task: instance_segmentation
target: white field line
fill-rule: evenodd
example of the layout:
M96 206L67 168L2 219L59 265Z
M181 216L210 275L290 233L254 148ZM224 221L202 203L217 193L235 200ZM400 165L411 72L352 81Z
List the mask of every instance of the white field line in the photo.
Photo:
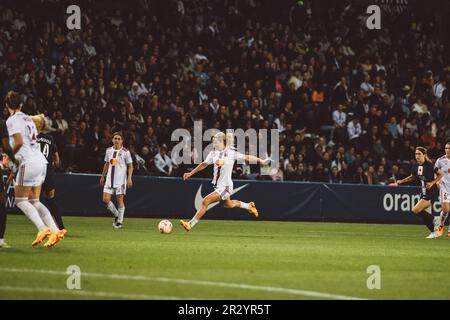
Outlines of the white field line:
M212 281L194 280L159 277L138 276L113 274L93 273L86 273L82 272L80 276L88 277L127 280L162 282L204 286L230 288L234 288L237 289L259 291L283 293L295 295L326 299L345 300L366 300L363 298L333 294L323 293L312 291L266 286L251 285L243 284L219 282ZM28 269L4 268L0 268L0 272L23 273L36 273L56 275L68 275L66 272L50 270Z
M63 295L71 294L69 295L88 296L93 296L101 298L108 298L131 299L136 300L140 299L145 300L179 300L186 299L179 297L159 296L153 295L131 294L120 293L110 292L92 291L78 290L64 290L60 289L44 288L36 288L16 286L0 286L0 291L13 291L33 293L45 293Z

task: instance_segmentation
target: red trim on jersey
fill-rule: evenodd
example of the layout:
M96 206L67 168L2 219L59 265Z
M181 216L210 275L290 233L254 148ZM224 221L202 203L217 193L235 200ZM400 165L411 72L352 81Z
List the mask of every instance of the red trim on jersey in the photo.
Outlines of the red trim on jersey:
M111 170L111 188L114 188L114 183L115 169L115 165L112 165ZM112 159L115 159L117 155L117 151L114 151Z
M214 186L215 189L217 186L218 180L220 177L221 168L219 165L218 168L216 176L216 180Z

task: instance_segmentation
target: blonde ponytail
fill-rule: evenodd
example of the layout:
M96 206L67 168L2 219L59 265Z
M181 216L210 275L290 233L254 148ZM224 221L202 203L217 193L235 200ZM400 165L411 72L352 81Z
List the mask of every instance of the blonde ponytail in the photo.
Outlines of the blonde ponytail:
M37 115L31 116L32 121L34 122L38 133L41 133L45 128L47 124L47 119L44 114L41 114Z

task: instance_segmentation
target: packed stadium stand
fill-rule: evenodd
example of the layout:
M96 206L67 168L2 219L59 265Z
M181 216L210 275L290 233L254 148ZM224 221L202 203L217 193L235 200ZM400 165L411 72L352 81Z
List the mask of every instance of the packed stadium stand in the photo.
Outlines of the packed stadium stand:
M450 105L447 88L450 79L449 46L449 23L443 16L450 8L448 1L438 1L432 6L442 6L439 14L417 1L371 1L385 7L381 30L369 30L366 26L366 1L280 1L236 0L122 1L78 1L82 14L82 30L68 30L65 23L68 1L4 1L0 2L0 97L12 89L20 93L26 114L44 113L50 120L46 129L56 140L62 161L61 172L100 173L106 148L111 145L112 132L123 131L126 147L132 152L136 174L180 176L189 166L171 164L170 151L176 142L171 141L171 132L178 128L192 129L194 121L202 120L204 128L235 128L277 129L280 134L280 168L269 176L260 176L258 167L237 166L234 178L369 184L385 184L393 177L399 179L408 176L416 145L426 146L433 160L442 155L445 142L450 140ZM37 2L43 10L32 11Z

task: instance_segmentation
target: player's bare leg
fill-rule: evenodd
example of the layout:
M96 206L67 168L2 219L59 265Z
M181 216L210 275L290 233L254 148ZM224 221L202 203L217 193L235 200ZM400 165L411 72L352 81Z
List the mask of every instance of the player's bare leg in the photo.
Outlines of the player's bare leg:
M257 210L255 205L254 202L246 203L241 201L228 199L223 201L223 207L232 209L233 208L240 208L245 209L256 218L260 217L259 216L258 210Z
M412 210L415 215L420 216L421 216L424 222L425 226L429 229L431 233L427 238L431 239L432 238L436 238L431 236L434 235L434 225L433 216L431 213L427 212L431 207L431 202L427 200L423 199L421 199Z
M213 192L204 198L202 202L200 207L193 218L188 222L181 220L180 219L180 223L186 231L190 231L198 222L204 215L205 214L207 209L210 204L217 202L221 200L220 196L217 192Z

